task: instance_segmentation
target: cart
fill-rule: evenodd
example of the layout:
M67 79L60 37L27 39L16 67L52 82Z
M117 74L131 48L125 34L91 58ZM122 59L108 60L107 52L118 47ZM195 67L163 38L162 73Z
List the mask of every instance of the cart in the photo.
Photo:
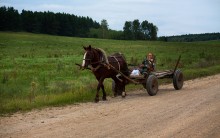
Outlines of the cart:
M130 82L128 83L138 84L142 84L143 86L147 91L150 96L153 96L157 94L158 90L158 79L160 79L169 78L173 80L173 85L176 90L178 90L182 89L183 85L183 80L184 82L183 76L183 72L182 74L181 70L177 69L181 56L179 56L179 57L176 64L175 68L172 70L157 71L153 72L148 72L144 75L132 76L126 76L123 74L119 72L117 73L119 73ZM115 87L116 85L114 81L112 83L112 90L115 91L120 92ZM122 91L122 95L123 97L123 93Z

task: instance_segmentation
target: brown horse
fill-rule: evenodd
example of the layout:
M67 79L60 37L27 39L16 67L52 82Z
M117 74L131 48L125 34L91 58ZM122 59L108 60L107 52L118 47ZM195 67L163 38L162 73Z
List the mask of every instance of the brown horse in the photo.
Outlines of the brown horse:
M104 50L97 48L93 48L89 45L88 47L84 47L85 51L83 59L82 68L84 69L89 67L87 66L91 66L91 69L93 73L98 81L97 91L95 99L95 102L99 102L99 91L101 87L103 94L102 100L106 100L106 94L103 83L105 78L111 78L115 81L116 87L120 88L123 91L125 91L125 84L127 83L126 79L121 76L114 70L116 69L122 72L123 74L128 75L129 75L129 71L127 65L127 64L123 55L118 53L115 54L107 57L107 56ZM114 94L115 96L117 95L117 91L116 90Z

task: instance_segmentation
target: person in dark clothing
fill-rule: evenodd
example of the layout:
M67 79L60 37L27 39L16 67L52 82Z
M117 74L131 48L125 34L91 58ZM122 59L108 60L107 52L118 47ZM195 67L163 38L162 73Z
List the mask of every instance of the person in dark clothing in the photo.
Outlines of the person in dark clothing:
M144 74L144 72L150 72L155 70L155 64L154 57L152 53L148 53L146 56L146 58L145 58L140 66L141 70L140 69L141 74Z

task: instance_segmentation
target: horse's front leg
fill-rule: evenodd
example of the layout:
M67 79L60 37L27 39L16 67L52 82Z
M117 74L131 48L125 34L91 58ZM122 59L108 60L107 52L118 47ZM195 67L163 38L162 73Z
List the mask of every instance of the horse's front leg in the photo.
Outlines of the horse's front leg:
M95 101L96 103L99 102L99 94L100 88L103 84L104 78L100 78L99 81L97 88L97 93L96 94Z
M101 86L103 94L102 100L104 101L108 100L106 98L106 94L103 83Z

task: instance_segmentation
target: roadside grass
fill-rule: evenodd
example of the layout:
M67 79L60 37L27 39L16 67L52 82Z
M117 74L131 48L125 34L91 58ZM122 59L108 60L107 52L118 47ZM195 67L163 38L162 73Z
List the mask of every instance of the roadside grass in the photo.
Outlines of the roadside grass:
M90 45L104 49L108 55L109 55L115 52L120 52L124 54L128 62L128 63L137 64L141 63L147 52L153 52L156 56L156 69L158 70L173 69L179 55L182 56L179 67L184 73L185 80L212 75L220 73L220 41L194 42L190 43L149 41L135 41L113 40L100 39L82 38L55 36L17 32L19 33L5 32L0 32L0 114L13 113L19 111L26 111L35 108L40 108L48 106L62 106L68 104L73 104L81 102L93 101L96 91L97 81L90 71L80 71L75 65L75 63L81 63L82 61L84 50L81 46ZM111 96L111 80L108 79L104 81L107 94ZM129 85L126 89L132 89L141 88L141 86ZM100 99L102 95L102 92L100 92Z

